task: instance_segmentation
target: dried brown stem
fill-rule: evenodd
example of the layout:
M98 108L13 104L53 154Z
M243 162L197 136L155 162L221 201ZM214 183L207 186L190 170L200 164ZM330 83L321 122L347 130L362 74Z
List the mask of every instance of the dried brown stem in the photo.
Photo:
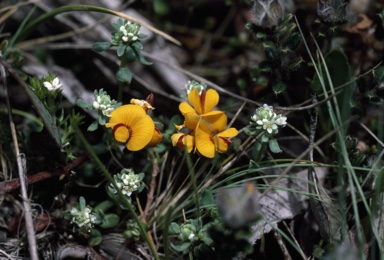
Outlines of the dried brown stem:
M68 163L65 167L54 172L49 172L45 171L37 173L33 175L27 176L26 181L27 179L27 184L30 185L55 177L68 176L74 168L78 167L80 165L86 160L88 156L87 154L84 154L79 157ZM5 181L0 183L0 196L3 195L11 193L19 190L21 186L20 179L16 178L11 180Z

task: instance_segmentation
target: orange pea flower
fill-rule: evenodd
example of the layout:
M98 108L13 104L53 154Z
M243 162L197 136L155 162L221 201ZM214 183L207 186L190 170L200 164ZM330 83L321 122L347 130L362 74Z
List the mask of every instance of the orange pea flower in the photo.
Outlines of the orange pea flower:
M235 137L238 133L237 129L233 128L226 129L227 127L227 116L223 113L217 120L213 121L207 121L201 118L195 134L195 142L196 148L200 154L208 158L214 158L216 152L225 153L228 149L228 147L231 143L230 138ZM188 119L191 120L196 120L196 116L195 119ZM194 117L189 115L188 117Z
M188 153L197 151L202 155L208 158L214 158L216 152L223 153L227 151L228 147L231 143L230 138L236 136L239 132L234 128L226 129L227 125L227 117L223 111L212 111L219 101L219 95L215 90L211 89L207 91L203 90L200 95L197 89L192 89L188 95L189 104L185 102L180 103L179 108L185 119L184 124L180 126L176 126L178 133L176 133L171 136L172 144L182 149L187 149Z
M160 132L156 129L154 123L152 119L141 106L132 104L127 104L129 105L124 105L114 110L111 115L109 122L104 125L108 128L112 128L114 137L118 142L125 143L128 150L133 151L137 151L142 149L149 145L153 146L157 144L161 141L161 136Z

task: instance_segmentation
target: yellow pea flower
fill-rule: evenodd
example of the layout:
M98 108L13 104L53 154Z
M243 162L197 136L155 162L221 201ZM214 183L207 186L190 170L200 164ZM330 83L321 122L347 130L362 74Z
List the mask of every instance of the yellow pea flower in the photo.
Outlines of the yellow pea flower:
M161 136L160 132L156 129L154 123L152 119L141 106L130 104L121 106L113 111L110 118L109 122L104 125L108 128L112 128L114 137L118 142L125 143L128 150L133 151L137 151L142 149L148 145L156 144L161 141Z
M219 95L216 90L212 89L207 90L209 91L202 90L201 94L199 96L199 93L197 89L192 89L188 95L188 99L191 105L190 106L187 102L183 102L179 104L179 109L184 116L189 113L193 113L199 115L208 115L213 113L217 113L217 111L212 111L213 108L218 104L219 100Z
M189 92L188 97L189 104L185 102L180 103L179 108L185 119L184 124L180 126L176 126L178 133L176 133L171 136L172 144L182 149L187 149L188 153L198 151L203 156L210 158L214 158L216 152L223 153L227 151L228 147L231 143L230 138L236 136L239 132L234 128L226 129L227 125L227 117L223 111L212 111L219 101L219 96L216 90L210 89L208 91L202 90L200 95L198 89L194 88Z
M218 120L211 122L205 121L203 118L198 124L198 128L195 134L195 140L196 148L200 154L208 158L214 158L216 152L224 153L228 150L228 146L232 143L229 138L236 136L238 133L237 129L233 128L226 129L227 125L227 117L224 113Z

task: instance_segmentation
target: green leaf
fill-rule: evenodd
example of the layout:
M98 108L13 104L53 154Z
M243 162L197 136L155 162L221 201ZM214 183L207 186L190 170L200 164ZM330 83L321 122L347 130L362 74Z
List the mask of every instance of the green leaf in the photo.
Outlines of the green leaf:
M281 93L286 90L286 85L284 83L280 82L279 82L274 85L273 86L273 90L276 95Z
M119 31L121 26L124 25L125 21L123 19L119 18L116 22L113 22L111 23L112 27L118 31Z
M90 246L94 246L99 245L102 241L102 234L96 229L92 229L92 230L89 237L88 242L88 243Z
M176 245L172 243L171 242L171 246L175 251L179 252L183 252L185 251L190 247L191 243L188 242L184 242L186 243L182 243L181 245Z
M131 46L132 49L135 54L136 58L143 64L146 65L150 65L153 63L149 61L148 61L143 57L141 53L141 49L143 48L142 44L138 41L135 41Z
M119 222L120 219L118 215L112 213L110 214L106 214L102 220L102 223L100 225L101 228L112 228L116 226Z
M276 153L280 153L283 151L280 148L278 143L276 139L273 138L269 140L269 147L271 151L271 152Z
M17 75L16 78L21 85L23 87L31 101L34 107L41 118L47 130L50 135L54 140L57 146L57 147L61 148L61 138L59 132L59 131L56 125L55 120L48 111L44 105L40 100L34 93L30 87L20 78Z
M98 121L94 121L88 128L88 129L86 130L91 132L97 130L99 123L98 125Z
M93 110L93 106L92 105L87 103L81 99L78 99L76 102L76 104L80 107L84 109L91 110Z
M106 123L106 119L104 115L100 115L99 113L98 123L101 125L105 125Z
M179 234L180 232L180 226L176 223L174 222L173 221L169 227L169 232L172 234Z
M336 49L329 52L325 57L325 61L327 68L329 72L330 79L334 87L343 86L343 94L338 96L338 100L340 107L342 120L343 122L349 119L350 115L352 97L356 86L356 82L346 84L352 80L351 70L346 56L340 49ZM318 93L323 91L320 80L316 74L312 85L314 90ZM320 69L322 76L324 82L327 90L330 88L329 81L324 68L324 64L322 64Z
M132 75L131 71L127 68L125 67L121 67L123 68L119 68L118 72L117 70L116 76L117 80L121 82L125 82L130 83L132 79Z
M139 53L138 51L137 56L140 62L144 65L152 65L153 63L145 59L143 55L142 55L140 51Z
M102 203L96 204L98 205L94 207L94 211L98 211L101 210L99 211L105 212L109 209L114 205L114 202L110 200L105 200L101 202Z
M170 9L169 6L169 4L167 0L154 0L153 3L154 10L156 14L163 16L168 14Z
M215 205L214 198L211 190L207 189L206 189L201 193L200 197L201 195L201 206L210 206Z
M136 54L135 53L132 48L127 48L125 54L125 59L127 63L130 63L137 60Z
M378 84L382 83L384 80L384 66L381 66L377 68L372 72L375 83Z
M117 56L119 57L123 56L124 53L126 49L126 45L125 45L122 43L118 46L117 51Z
M92 49L97 52L102 52L107 50L111 48L112 46L113 45L109 42L97 42L92 45Z
M85 209L86 205L86 201L85 201L84 197L81 196L79 199L79 206L80 210L81 210Z

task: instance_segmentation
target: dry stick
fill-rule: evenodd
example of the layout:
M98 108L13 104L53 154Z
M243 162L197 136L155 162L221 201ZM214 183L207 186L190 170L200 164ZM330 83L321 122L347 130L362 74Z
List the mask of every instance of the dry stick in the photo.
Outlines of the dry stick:
M304 260L309 259L305 254L300 246L298 241L297 240L289 227L286 222L286 221L283 220L282 222L284 226L285 226L287 230L290 234L293 240L297 246L300 252L300 254Z
M281 235L275 230L274 233L274 235L281 250L284 256L284 259L287 260L292 260L292 257L291 257L287 248L282 239Z
M7 86L6 75L5 71L4 66L0 66L0 72L4 90L9 118L13 142L15 150L15 154L17 158L18 172L20 181L21 191L21 197L23 202L24 212L24 216L28 241L29 247L30 259L34 260L38 260L37 246L36 243L35 232L33 226L33 222L31 205L27 195L27 191L25 179L26 177L26 160L24 154L20 153L18 143L15 125L13 119L12 115L11 108ZM2 52L0 50L0 56L2 56Z
M27 184L29 185L41 182L41 181L49 179L55 177L69 176L72 170L82 164L88 157L88 155L84 153L84 154L70 162L63 168L52 172L43 171L29 176L27 176ZM6 181L0 182L0 196L11 193L16 191L21 188L21 183L19 179L14 179Z
M153 163L153 168L151 177L150 190L147 197L147 200L143 215L144 220L146 221L150 208L154 200L154 195L156 187L156 178L159 170L159 166L156 158L154 158Z

